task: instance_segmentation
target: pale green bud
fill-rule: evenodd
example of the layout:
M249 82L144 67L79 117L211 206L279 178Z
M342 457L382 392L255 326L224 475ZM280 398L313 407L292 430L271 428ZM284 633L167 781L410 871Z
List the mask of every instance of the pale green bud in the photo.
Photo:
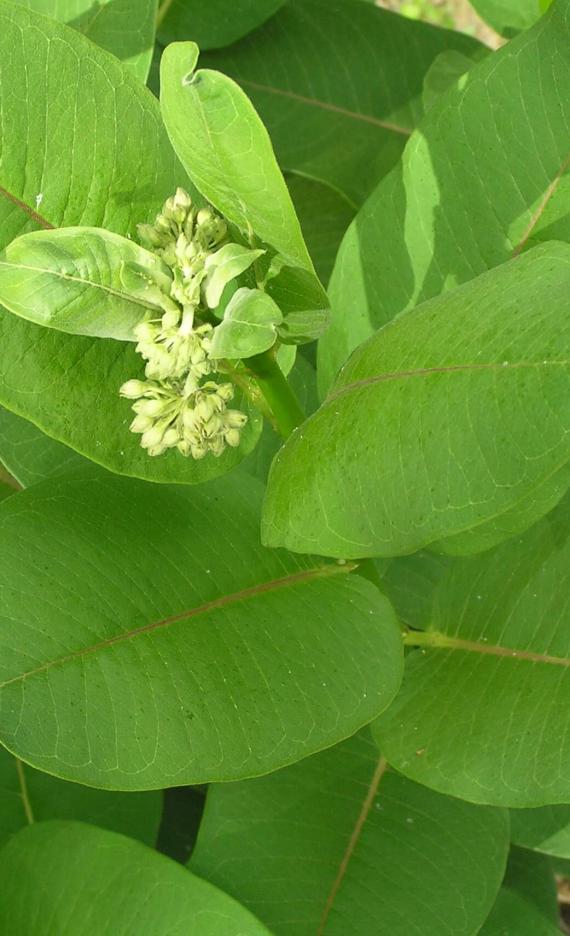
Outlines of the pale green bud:
M224 424L227 428L236 429L241 429L247 422L248 418L246 414L238 410L227 410L224 414Z
M128 399L136 399L144 394L148 388L146 383L140 380L132 379L125 382L121 387L119 391L120 395Z
M161 320L162 328L166 330L167 329L174 328L178 326L180 321L180 309L173 309L164 313Z
M178 442L180 438L180 434L175 427L169 427L166 431L163 437L162 442L163 446L169 448L175 446Z
M224 436L226 443L230 446L235 448L239 446L240 442L240 433L239 429L235 428L230 428L225 431Z
M153 419L146 415L139 414L135 418L130 425L130 430L134 433L144 433L148 430L150 430L153 424Z
M233 399L234 395L234 386L230 383L225 383L217 386L217 392L218 396L225 402L228 402Z
M219 457L225 449L225 442L223 436L219 435L210 441L209 448L210 450L215 457Z
M137 232L139 240L146 246L152 248L157 248L165 246L165 238L163 233L159 233L156 228L149 224L137 224Z
M167 404L164 400L142 399L134 403L133 407L133 411L147 417L155 417L161 414Z
M160 443L159 445L151 446L147 448L147 454L152 457L158 456L162 454L166 451L166 447Z
M194 459L197 460L204 458L208 451L207 445L203 443L199 443L201 444L191 445L191 454Z
M157 424L144 431L141 440L141 446L145 448L150 448L161 445L164 433L164 426Z

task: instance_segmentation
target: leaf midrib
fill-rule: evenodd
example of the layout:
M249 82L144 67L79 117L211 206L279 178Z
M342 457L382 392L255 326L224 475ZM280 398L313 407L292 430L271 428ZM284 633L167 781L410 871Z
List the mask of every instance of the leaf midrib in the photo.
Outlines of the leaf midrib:
M4 681L0 685L0 690L31 677L47 671L58 665L62 665L143 635L198 616L279 589L305 583L312 580L339 574L346 574L358 567L356 562L348 562L343 564L331 563L294 573L249 587L236 592L213 599L198 606L160 620L149 623L86 647L71 652Z
M403 636L405 645L410 647L449 650L467 652L538 663L561 666L565 668L570 668L570 658L532 651L490 644L451 636L439 631L406 631Z
M392 122L383 120L362 112L356 111L328 102L283 89L246 79L234 79L243 87L279 96L311 106L347 117L356 121L363 122L400 135L408 136L412 133L411 129Z
M418 377L425 377L437 374L443 374L460 373L472 371L506 371L517 369L543 368L553 366L569 367L570 359L561 360L552 360L509 362L477 363L470 363L454 365L446 365L391 372L371 376L332 390L326 401L328 403L353 391L387 381Z

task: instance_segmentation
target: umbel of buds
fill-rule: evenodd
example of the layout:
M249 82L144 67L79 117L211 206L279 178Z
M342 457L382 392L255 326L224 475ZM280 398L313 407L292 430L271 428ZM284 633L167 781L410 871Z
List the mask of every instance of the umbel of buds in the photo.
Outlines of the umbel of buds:
M172 270L173 278L167 310L160 318L143 320L135 329L136 349L146 362L145 369L146 380L130 379L119 389L122 396L133 401L134 418L130 430L141 435L141 446L152 456L157 456L174 447L183 455L201 459L209 452L219 457L227 446L238 447L240 440L240 432L248 420L245 413L227 407L235 394L231 383L217 383L210 378L217 372L217 365L209 356L213 326L207 323L200 324L200 312L204 310L202 299L202 283L207 274L206 260L227 240L227 224L210 208L195 209L189 194L180 188L164 204L153 225L138 225L140 241L161 258Z

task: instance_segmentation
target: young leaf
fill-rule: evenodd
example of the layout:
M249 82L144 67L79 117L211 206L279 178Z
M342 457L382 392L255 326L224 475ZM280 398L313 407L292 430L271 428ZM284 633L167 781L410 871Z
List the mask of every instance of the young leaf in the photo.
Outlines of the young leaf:
M570 185L564 184L570 169L568 127L570 120L570 1L560 0L541 23L474 67L460 85L446 94L430 111L408 144L400 166L378 186L348 230L340 250L330 286L333 321L319 348L319 382L323 395L352 350L397 314L467 281L543 240L570 240Z
M208 70L195 71L199 48L193 43L173 43L165 50L161 64L161 108L166 127L175 150L196 186L209 201L244 233L251 231L283 257L288 264L312 272L313 268L285 182L276 161L268 134L247 96L233 81L223 74Z
M81 823L52 821L35 824L16 835L0 852L0 881L3 897L0 907L0 928L7 932L51 936L55 933L82 932L95 936L112 933L116 936L169 936L194 933L203 936L270 936L265 927L230 897L157 852L124 836Z
M128 794L99 790L59 780L47 774L34 770L15 758L5 750L0 748L0 845L4 845L8 838L30 823L54 819L88 822L137 839L151 846L155 845L162 811L162 795L157 791Z
M134 341L133 329L149 313L159 318L172 301L168 299L172 276L167 266L155 255L127 239L104 229L84 227L69 227L51 231L45 230L28 233L11 242L0 255L0 301L13 313L38 324L74 334Z
M162 0L159 16L160 22L160 39L165 44L179 40L191 38L203 49L222 47L234 42L258 26L274 14L279 7L283 5L284 0L208 0L207 4L199 0Z
M390 771L366 731L337 746L262 779L211 787L195 851L189 865L192 870L226 890L263 920L276 936L350 936L411 936L464 936L477 933L501 884L508 848L508 818L503 810L477 807L435 794Z
M18 0L22 5L60 21L77 30L91 41L119 58L124 66L141 82L145 82L149 71L153 50L158 0L100 0L95 3L91 0Z
M273 346L277 338L277 326L284 320L280 309L267 293L257 289L239 288L226 307L223 321L215 330L211 348L211 357L235 359L247 358L267 350Z
M231 243L225 245L208 257L205 264L207 272L204 284L206 302L209 308L215 309L219 304L223 291L227 284L251 267L253 263L263 255L264 250L252 250L237 244Z
M403 555L439 541L449 552L478 552L524 529L557 503L570 482L569 382L570 334L567 326L570 273L570 246L555 243L541 246L390 323L356 351L339 376L327 401L287 442L272 465L264 511L263 532L265 543L338 557Z
M6 584L0 642L4 648L0 678L0 739L16 756L55 775L103 788L140 789L240 778L268 772L343 739L372 719L394 698L402 674L402 640L391 606L372 584L350 573L352 567L265 550L259 544L259 508L262 490L258 482L241 472L209 487L166 489L104 475L56 479L19 494L0 505L0 577Z
M330 320L330 314L328 308L326 309L289 313L277 330L280 340L286 344L305 344L320 338L327 328Z
M374 731L390 763L411 778L447 794L472 801L515 807L528 807L567 802L570 773L570 746L565 733L570 695L570 644L568 622L568 569L570 565L569 497L523 537L516 538L481 556L455 561L441 580L436 593L429 630L408 635L408 643L421 648L408 654L403 688L390 709L375 723Z
M422 84L424 75L436 56L450 48L477 58L486 49L467 35L437 28L355 0L290 0L262 27L233 47L202 56L203 65L222 71L239 83L250 97L268 129L281 167L331 186L356 209L384 175L396 164L411 132L422 117Z

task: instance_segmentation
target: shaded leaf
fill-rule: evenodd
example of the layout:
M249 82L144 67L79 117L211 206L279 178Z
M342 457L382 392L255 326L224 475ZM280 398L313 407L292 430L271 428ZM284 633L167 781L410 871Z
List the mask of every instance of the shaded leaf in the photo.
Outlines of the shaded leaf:
M150 312L157 318L164 313L173 277L168 268L158 257L128 239L103 229L83 227L68 227L57 230L31 232L13 240L0 255L0 301L13 313L38 324L74 334L134 341L133 328Z
M449 50L437 56L425 75L423 89L423 104L426 111L449 89L455 85L461 77L471 70L475 63L473 59L455 50Z
M319 346L319 383L323 394L352 350L399 313L475 277L543 239L570 240L570 186L564 184L570 169L568 130L570 116L570 2L560 0L540 24L473 68L462 83L433 106L407 146L400 165L377 187L346 233L329 287L334 321ZM550 212L556 220L555 233L546 217Z
M141 844L118 834L76 822L44 822L27 828L14 837L0 852L0 880L4 896L0 906L0 928L24 936L49 936L82 930L90 936L105 936L111 932L117 936L185 936L190 932L204 936L269 936L268 931L242 907L225 894L193 875L176 863Z
M193 40L203 49L215 48L227 45L235 41L255 28L275 13L285 0L208 0L207 4L199 0L174 0L169 4L167 0L163 6L168 8L160 27L160 38L165 44L181 40Z
M54 819L83 821L138 839L151 846L155 844L162 811L162 794L153 791L129 794L98 790L60 780L48 774L37 771L20 762L4 749L0 749L0 845L4 844L9 837L30 823Z
M0 678L0 737L7 747L27 762L65 778L112 789L142 789L245 777L267 772L344 738L376 716L393 699L401 677L402 641L392 608L374 586L349 572L351 567L262 549L258 540L260 484L242 472L210 487L165 489L109 476L80 476L54 480L21 493L0 505L0 573L6 584L0 642L4 648Z
M388 324L352 355L321 409L288 439L272 466L264 509L263 534L266 545L284 545L298 552L313 551L336 557L391 556L409 553L434 543L452 553L479 552L528 527L556 504L570 483L568 419L570 398L568 313L570 301L570 246L555 243L541 246Z
M519 809L511 811L511 839L516 845L549 855L570 859L570 805L550 805L533 809Z
M322 281L326 283L332 271L336 254L345 231L355 214L355 209L349 201L329 185L288 172L286 179L291 196L301 223L302 231L317 272Z
M259 916L277 936L313 936L317 932L333 936L407 936L413 932L428 936L458 936L477 932L500 886L508 848L508 819L502 810L476 807L437 795L388 770L366 731L340 745L262 779L211 787L196 848L190 863L191 869L229 892Z
M548 936L559 936L557 896L552 866L547 859L516 848L511 851L504 883L489 917L480 931L481 936Z
M422 116L422 79L438 53L451 48L472 56L484 48L468 36L432 27L355 0L289 0L269 22L234 46L203 57L203 64L224 72L240 83L252 100L269 131L281 166L332 186L357 207L398 160L409 135Z
M470 0L471 4L480 16L498 32L509 37L520 31L528 29L539 19L540 15L547 7L542 0Z
M525 534L481 556L455 561L441 580L435 596L430 629L408 635L407 643L420 648L408 653L403 687L392 706L375 724L374 731L391 763L411 778L447 794L478 802L518 807L567 802L570 773L570 747L565 732L570 695L570 667L568 571L570 567L570 501L567 496L557 509Z
M157 0L16 0L21 5L60 21L77 30L93 42L114 55L142 82L146 81L151 61L154 42Z

